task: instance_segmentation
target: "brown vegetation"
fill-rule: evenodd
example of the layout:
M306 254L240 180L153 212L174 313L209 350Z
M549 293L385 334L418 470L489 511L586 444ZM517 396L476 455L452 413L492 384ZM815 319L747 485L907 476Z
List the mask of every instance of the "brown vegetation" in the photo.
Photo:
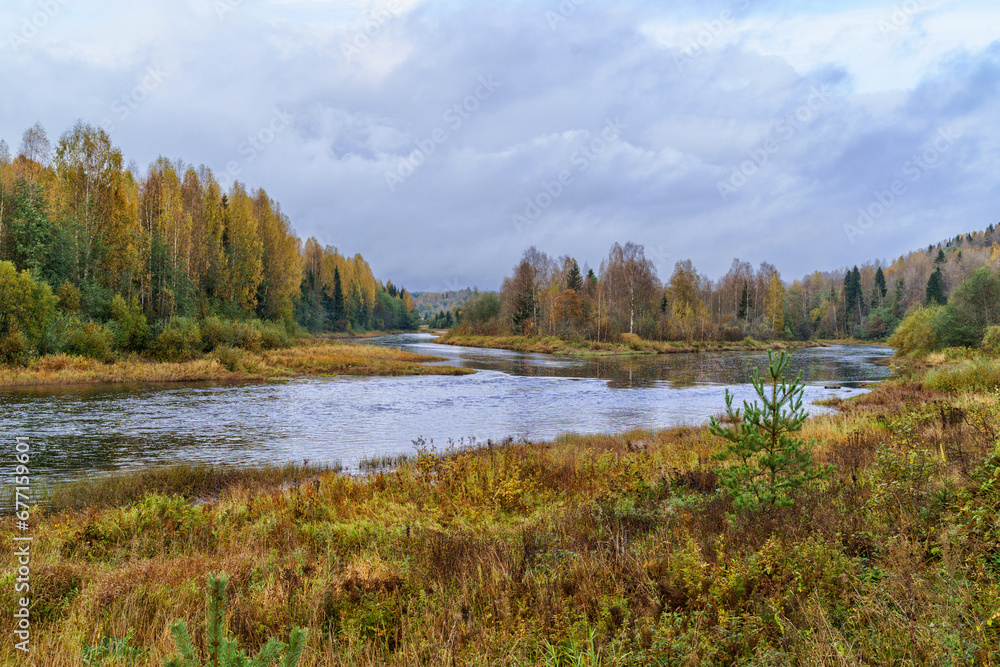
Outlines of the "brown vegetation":
M837 465L835 476L790 506L738 512L719 487L711 457L721 446L703 427L564 438L548 443L491 442L475 450L440 452L421 440L414 455L363 478L326 472L305 480L301 468L290 472L290 486L262 473L213 478L205 472L160 473L122 486L136 490L118 497L92 495L104 509L83 507L89 494L78 489L69 510L32 513L32 653L23 665L79 665L82 649L109 642L144 651L133 664L156 665L173 649L166 624L178 617L201 629L206 573L229 573L229 632L251 652L272 636L285 639L294 624L311 629L304 665L598 664L611 665L919 664L992 665L1000 664L1000 526L995 522L1000 501L1000 401L995 394L934 391L918 380L885 383L867 395L844 403L842 413L809 419L801 435L817 442L816 458ZM14 608L12 585L0 586L0 606ZM15 660L8 641L0 649L0 661ZM11 573L14 556L6 551L0 566ZM10 615L0 619L0 632L11 636Z

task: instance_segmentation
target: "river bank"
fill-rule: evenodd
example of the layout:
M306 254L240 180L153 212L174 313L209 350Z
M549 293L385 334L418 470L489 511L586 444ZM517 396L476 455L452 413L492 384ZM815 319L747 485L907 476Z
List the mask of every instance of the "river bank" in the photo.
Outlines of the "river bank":
M106 363L95 359L63 354L37 358L27 366L0 366L0 387L59 385L198 382L202 381L235 382L310 376L358 375L379 376L432 375L462 375L473 371L453 367L426 365L445 360L440 357L416 354L384 347L355 344L339 340L305 339L296 342L292 347L254 352L237 348L219 349L189 361L165 362L134 355Z
M706 352L788 350L828 346L832 343L815 341L779 341L763 342L748 338L738 342L680 341L652 341L626 334L621 343L614 343L582 340L573 342L557 336L537 337L513 336L483 336L446 332L433 341L440 344L470 347L500 349L526 353L539 353L574 356L624 356Z
M413 456L364 477L322 472L304 481L301 470L289 470L288 485L279 473L213 481L210 492L185 481L192 474L160 475L155 492L89 508L85 500L104 496L77 489L68 508L58 513L33 510L27 533L32 536L32 654L23 665L77 665L81 655L112 648L138 666L157 665L176 650L166 625L183 617L197 638L205 623L205 576L212 571L229 573L229 634L252 653L272 636L285 640L294 624L311 631L303 664L605 664L891 664L903 658L916 664L995 664L1000 658L1000 525L996 520L1000 499L1000 401L993 392L964 388L962 370L956 368L948 392L932 381L894 379L840 405L839 413L809 419L801 436L816 443L816 460L837 466L834 476L787 507L740 511L718 486L720 441L702 427L565 437L546 442L490 442L471 450L441 451L419 440ZM3 608L15 609L13 579L0 590ZM0 555L3 571L14 572L14 554ZM11 641L0 647L0 658L15 659ZM0 618L0 632L11 635L13 618ZM4 523L0 539L10 541L14 530Z

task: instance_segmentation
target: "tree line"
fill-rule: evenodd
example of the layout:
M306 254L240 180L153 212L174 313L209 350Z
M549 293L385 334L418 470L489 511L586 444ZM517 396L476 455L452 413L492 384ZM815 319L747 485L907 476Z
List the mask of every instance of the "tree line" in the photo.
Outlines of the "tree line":
M8 351L5 360L60 350L80 331L102 326L112 338L124 305L131 319L144 318L147 328L143 344L149 349L171 320L178 318L270 322L292 333L298 326L312 332L414 328L420 319L406 290L377 281L361 255L348 257L310 237L304 244L296 235L287 216L263 188L249 190L239 181L224 189L211 170L160 157L142 173L134 164L126 166L120 149L114 146L105 130L79 122L52 145L43 127L37 123L24 133L16 156L1 139L0 143L0 300L29 299L22 307L0 313L0 340Z
M951 296L976 270L984 267L995 274L1000 264L1000 232L992 224L987 230L964 235L902 256L890 263L877 261L829 272L818 271L786 283L773 265L765 262L756 267L735 258L726 274L714 281L697 271L690 260L677 261L670 276L662 280L641 244L615 243L596 271L568 256L554 258L534 247L527 249L497 292L476 293L456 314L463 332L486 334L553 335L611 342L628 333L652 340L738 341L746 337L761 339L855 338L881 341L892 334L909 311L931 304L945 305Z

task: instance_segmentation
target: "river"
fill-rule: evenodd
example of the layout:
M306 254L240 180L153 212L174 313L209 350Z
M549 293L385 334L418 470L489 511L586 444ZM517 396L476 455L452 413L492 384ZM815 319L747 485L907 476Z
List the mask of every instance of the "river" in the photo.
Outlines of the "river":
M447 363L477 369L477 374L461 376L307 378L239 384L183 384L9 389L0 393L0 425L6 439L27 435L31 441L33 475L50 480L71 479L146 466L185 462L224 465L280 464L285 462L340 463L353 472L363 457L414 452L413 441L420 436L441 448L503 438L551 439L564 432L597 433L704 423L724 409L724 391L729 386L740 400L753 397L749 381L753 369L766 365L766 353L734 352L584 359L436 345L428 334L406 334L363 341L447 357ZM835 395L845 397L864 391L861 384L885 379L890 370L873 362L892 353L887 347L835 346L795 351L792 363L793 371L803 370L807 408L813 414L825 411L810 402Z

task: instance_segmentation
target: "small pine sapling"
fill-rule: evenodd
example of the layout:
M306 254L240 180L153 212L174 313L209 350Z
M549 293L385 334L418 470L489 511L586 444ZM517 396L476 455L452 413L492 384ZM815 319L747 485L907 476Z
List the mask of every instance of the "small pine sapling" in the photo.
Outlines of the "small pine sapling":
M793 504L792 493L814 481L826 478L832 473L833 467L815 465L808 443L791 435L800 431L808 414L802 407L804 391L800 373L790 382L784 379L790 357L783 352L776 357L769 351L766 380L755 369L751 382L762 403L744 401L742 410L733 408L733 397L727 388L725 397L727 417L733 426L725 428L712 417L709 432L726 440L726 449L712 457L719 461L735 461L718 473L720 481L732 496L736 507L742 509L768 508Z
M271 637L255 657L249 657L237 648L237 643L225 636L225 613L227 576L210 574L208 578L206 643L207 649L204 662L199 660L197 651L192 641L186 622L182 619L171 624L170 628L179 652L165 662L165 667L268 667L284 656L280 663L281 667L297 667L307 638L307 630L300 627L292 628L288 644Z

